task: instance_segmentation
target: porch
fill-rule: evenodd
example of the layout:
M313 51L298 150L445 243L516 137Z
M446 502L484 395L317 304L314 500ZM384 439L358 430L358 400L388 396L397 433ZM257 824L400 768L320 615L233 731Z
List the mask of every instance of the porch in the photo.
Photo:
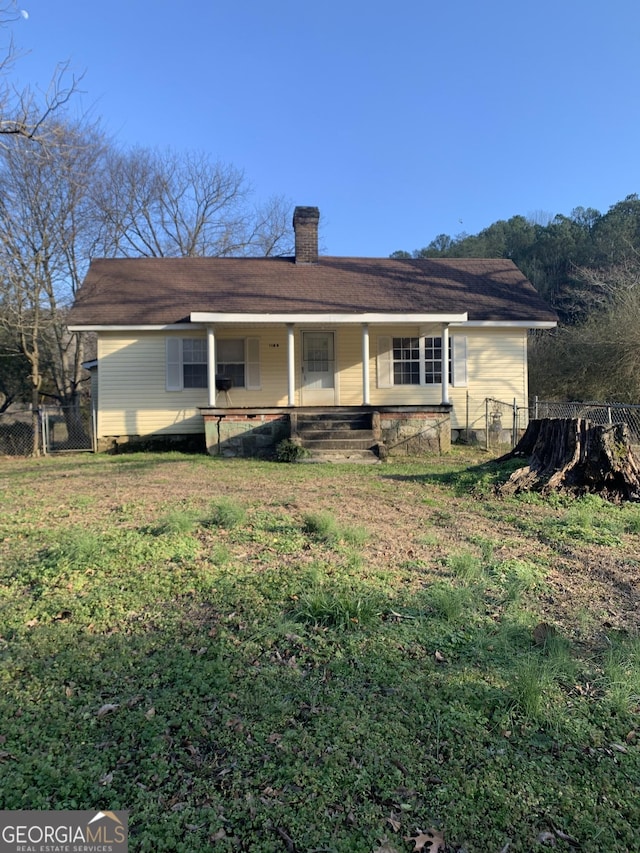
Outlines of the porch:
M343 459L354 461L447 452L451 445L451 404L404 406L265 407L242 408L224 407L208 407L200 409L204 422L206 447L211 455L229 457L271 457L280 441L289 439L308 450L311 458L332 460Z

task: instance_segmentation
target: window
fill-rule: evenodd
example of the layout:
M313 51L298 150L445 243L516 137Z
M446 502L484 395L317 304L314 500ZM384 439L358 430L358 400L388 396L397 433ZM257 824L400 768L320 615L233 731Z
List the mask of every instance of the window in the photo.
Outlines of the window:
M225 377L231 379L232 387L245 387L245 341L241 339L217 340L216 347L217 362L216 371L216 375Z
M420 384L420 338L414 337L408 338L393 338L393 385Z
M422 336L410 337L391 337L381 336L378 340L378 387L389 387L406 385L429 386L442 384L442 338ZM453 386L463 386L467 385L466 370L466 336L452 335L449 338L449 369L448 382Z
M184 339L182 342L182 356L183 388L206 388L208 376L207 363L207 344L206 340L200 339Z
M441 384L442 380L442 339L439 337L428 337L424 339L425 355L425 384ZM452 347L451 343L452 339L449 337L449 383L451 383L451 376L452 364L451 351Z
M208 388L208 355L206 338L187 338L167 337L166 342L166 391ZM259 339L255 338L216 339L216 375L230 378L234 388L260 389Z

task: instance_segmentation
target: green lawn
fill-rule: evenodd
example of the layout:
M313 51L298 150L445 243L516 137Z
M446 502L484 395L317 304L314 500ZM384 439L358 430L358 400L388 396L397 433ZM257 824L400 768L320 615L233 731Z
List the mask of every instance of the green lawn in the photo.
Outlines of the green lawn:
M442 836L448 851L492 853L541 850L640 851L640 506L610 507L598 499L494 498L492 485L510 471L494 469L467 450L429 461L375 466L275 464L161 454L0 460L0 806L5 809L127 809L131 851L282 851L302 853L436 852Z

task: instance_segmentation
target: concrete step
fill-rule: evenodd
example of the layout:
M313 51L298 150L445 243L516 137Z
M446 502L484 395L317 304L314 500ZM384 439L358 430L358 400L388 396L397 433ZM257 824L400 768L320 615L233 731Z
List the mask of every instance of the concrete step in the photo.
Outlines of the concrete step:
M304 417L298 417L297 428L299 432L307 431L340 429L345 430L371 430L370 419L360 418L342 418L336 417L332 418L322 417L315 417L311 419Z
M299 436L302 446L310 450L330 450L341 451L364 450L370 450L375 443L372 436L354 439L336 438L324 438L311 440L308 436Z
M377 455L370 450L346 450L342 451L324 450L311 450L308 456L299 461L303 463L332 463L377 464L381 461Z
M316 428L308 429L298 430L298 434L303 441L307 440L312 441L331 439L338 440L367 440L373 443L373 432L369 429L351 429L337 428L325 429Z

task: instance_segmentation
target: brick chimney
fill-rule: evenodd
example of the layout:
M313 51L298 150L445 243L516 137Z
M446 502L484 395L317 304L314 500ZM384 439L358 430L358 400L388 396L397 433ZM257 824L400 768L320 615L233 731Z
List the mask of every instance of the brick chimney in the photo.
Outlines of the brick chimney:
M318 262L318 237L319 209L315 207L303 207L299 206L294 209L293 224L295 236L295 263L309 264Z

